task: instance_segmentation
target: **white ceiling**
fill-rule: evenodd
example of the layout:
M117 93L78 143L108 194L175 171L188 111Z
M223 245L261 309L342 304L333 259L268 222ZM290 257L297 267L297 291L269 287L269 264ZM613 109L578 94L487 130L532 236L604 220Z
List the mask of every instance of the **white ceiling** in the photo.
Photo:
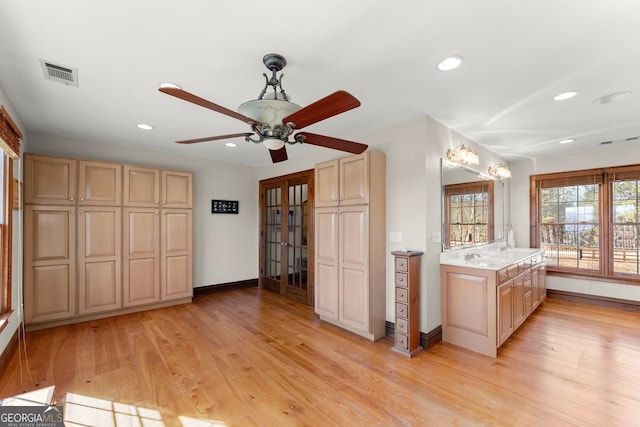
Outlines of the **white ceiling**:
M107 143L122 144L257 166L271 162L265 148L237 139L238 147L232 150L219 141L184 146L173 141L249 131L245 123L158 92L159 82L175 82L186 90L232 110L245 101L256 98L264 86L262 55L273 52L286 56L283 86L294 102L305 106L341 88L360 99L363 106L309 127L308 131L361 142L358 137L388 125L426 114L509 160L568 154L575 150L608 149L599 143L612 140L616 144L640 144L623 140L640 135L640 2L636 0L399 0L395 1L325 0L312 3L298 0L90 0L3 0L0 4L0 82L29 132L42 132ZM78 69L79 88L45 80L39 59ZM436 70L436 62L454 53L465 58L462 68L446 73ZM616 103L595 105L593 99L620 91L632 91L632 95ZM290 158L323 148L296 145L287 147ZM552 96L570 90L580 91L577 98L555 103ZM136 123L153 124L153 131L138 130ZM576 138L573 144L558 145L559 139Z

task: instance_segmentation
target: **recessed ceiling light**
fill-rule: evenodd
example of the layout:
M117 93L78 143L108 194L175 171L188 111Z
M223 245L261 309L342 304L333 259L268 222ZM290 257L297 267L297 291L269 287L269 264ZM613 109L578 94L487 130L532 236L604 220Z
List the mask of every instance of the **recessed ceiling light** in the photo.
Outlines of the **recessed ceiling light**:
M455 55L447 58L438 63L437 69L441 71L449 71L457 68L461 65L464 60L462 56Z
M237 147L237 144L232 142L227 142L225 145L228 147Z
M565 139L558 142L560 144L566 144L571 143L575 141L575 139Z
M594 104L604 104L613 102L621 100L631 95L633 93L630 91L620 91L622 92L618 92L614 93L598 98L593 101Z
M552 98L556 101L561 101L569 99L574 97L579 93L576 91L568 91L559 94L553 97L555 98Z
M161 88L169 88L180 89L182 88L178 85L174 83L168 82L161 82L159 86Z
M139 129L146 130L152 130L153 128L153 126L147 124L141 123L139 124L137 124L137 126Z

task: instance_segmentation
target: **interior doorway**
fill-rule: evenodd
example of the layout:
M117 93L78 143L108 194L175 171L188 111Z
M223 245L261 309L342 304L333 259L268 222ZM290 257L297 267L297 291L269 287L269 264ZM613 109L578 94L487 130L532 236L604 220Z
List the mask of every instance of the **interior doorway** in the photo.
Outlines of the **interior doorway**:
M260 270L259 281L260 287L308 305L313 305L313 267L314 263L313 244L313 192L314 170L309 170L292 174L260 181Z

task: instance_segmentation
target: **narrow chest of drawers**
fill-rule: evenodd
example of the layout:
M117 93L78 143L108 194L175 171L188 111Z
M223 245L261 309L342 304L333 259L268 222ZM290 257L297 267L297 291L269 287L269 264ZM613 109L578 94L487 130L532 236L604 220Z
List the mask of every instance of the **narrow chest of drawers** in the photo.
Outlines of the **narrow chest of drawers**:
M394 261L395 305L395 344L391 349L406 356L412 357L424 349L420 344L420 317L419 298L421 251L393 251Z

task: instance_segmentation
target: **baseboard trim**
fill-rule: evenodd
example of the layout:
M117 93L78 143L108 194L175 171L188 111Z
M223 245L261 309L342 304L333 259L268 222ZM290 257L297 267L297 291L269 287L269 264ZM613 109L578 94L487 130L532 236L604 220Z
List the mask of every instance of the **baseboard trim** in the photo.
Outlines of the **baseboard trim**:
M566 301L611 308L638 313L640 313L640 301L627 300L601 296L584 294L566 291L547 289L547 297L550 298Z
M420 331L420 344L424 350L428 350L432 348L437 344L442 341L442 328L440 324L439 326L430 331L425 333ZM386 336L393 338L395 337L395 324L386 320L385 328L385 332Z
M3 352L0 355L0 377L2 377L8 367L11 360L13 356L18 349L18 335L20 332L21 328L17 328Z
M241 281L231 282L220 284L214 285L210 285L199 287L193 288L194 296L195 297L207 295L218 292L258 287L259 283L257 278Z

